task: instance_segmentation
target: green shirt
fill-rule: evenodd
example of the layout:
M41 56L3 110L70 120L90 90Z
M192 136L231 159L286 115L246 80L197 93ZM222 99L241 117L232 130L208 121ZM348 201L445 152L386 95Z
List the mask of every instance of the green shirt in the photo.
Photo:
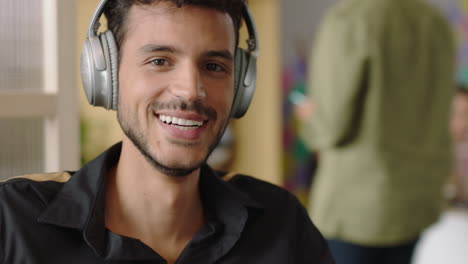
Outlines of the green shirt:
M346 0L333 7L326 15L318 33L312 55L309 88L309 92L317 108L312 120L303 125L302 136L310 148L320 152L319 168L313 185L310 203L311 217L326 237L366 245L391 246L417 238L422 231L437 219L443 203L442 194L443 185L451 167L451 144L448 132L449 107L454 88L454 68L455 60L453 35L447 23L435 9L418 0Z

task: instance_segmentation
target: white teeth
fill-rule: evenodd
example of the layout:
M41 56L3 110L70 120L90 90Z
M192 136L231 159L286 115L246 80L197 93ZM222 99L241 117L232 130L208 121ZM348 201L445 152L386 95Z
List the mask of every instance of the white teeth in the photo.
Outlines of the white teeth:
M203 125L203 121L200 121L190 120L174 117L162 115L159 115L159 119L164 122L170 124L181 126L183 126L183 128L189 128L195 126L199 127Z

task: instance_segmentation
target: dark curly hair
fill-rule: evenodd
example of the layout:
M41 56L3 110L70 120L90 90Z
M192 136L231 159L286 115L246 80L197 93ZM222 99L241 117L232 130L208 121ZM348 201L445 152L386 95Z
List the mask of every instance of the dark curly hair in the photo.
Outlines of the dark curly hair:
M185 5L191 5L212 8L228 14L231 18L235 27L236 41L236 46L239 38L239 29L241 25L242 17L242 9L246 0L111 0L106 3L104 14L107 19L108 28L114 35L119 50L127 32L126 21L129 9L134 5L150 5L156 2L161 1L172 3L176 7L181 7Z

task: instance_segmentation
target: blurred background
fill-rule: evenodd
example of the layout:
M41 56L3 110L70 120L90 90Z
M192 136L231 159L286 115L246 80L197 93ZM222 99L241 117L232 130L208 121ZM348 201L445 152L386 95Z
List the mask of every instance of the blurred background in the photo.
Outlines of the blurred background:
M81 84L79 69L79 58L90 18L99 0L0 0L0 180L22 174L68 170L77 170L80 166L120 140L121 134L114 112L91 106L87 103ZM248 0L259 32L260 54L258 65L257 89L252 105L244 118L232 121L228 131L221 144L210 159L210 163L217 168L248 174L284 187L293 192L305 204L316 165L316 157L309 152L298 137L298 122L293 115L290 94L294 90L306 90L307 63L316 30L326 10L338 0ZM468 81L468 0L426 0L441 10L452 26L457 38L458 59L457 82L466 85Z

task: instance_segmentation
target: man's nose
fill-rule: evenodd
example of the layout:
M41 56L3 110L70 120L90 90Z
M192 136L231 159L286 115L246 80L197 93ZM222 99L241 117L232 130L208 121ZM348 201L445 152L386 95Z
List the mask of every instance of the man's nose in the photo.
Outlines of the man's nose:
M176 97L190 101L192 101L204 98L206 96L204 87L203 86L202 78L200 70L196 65L191 64L187 64L179 69L176 79L175 83L172 87L171 91Z

